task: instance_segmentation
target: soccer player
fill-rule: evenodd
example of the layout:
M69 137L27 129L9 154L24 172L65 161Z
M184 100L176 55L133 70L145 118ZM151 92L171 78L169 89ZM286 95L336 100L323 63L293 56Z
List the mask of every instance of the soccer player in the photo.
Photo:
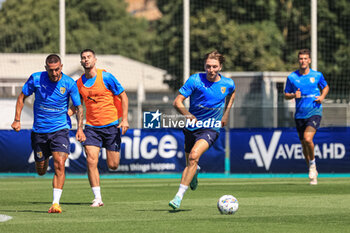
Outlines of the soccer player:
M127 116L128 112L128 97L118 80L110 73L96 68L96 63L97 59L94 50L86 49L81 52L81 64L86 72L77 80L79 92L86 107L86 123L84 131L86 136L86 140L84 146L87 158L88 176L94 197L91 207L99 207L105 205L102 201L100 186L100 180L98 168L98 160L101 147L105 147L107 154L107 164L109 168L114 170L118 167L120 159L121 134L125 134L129 127ZM118 115L121 115L120 111L122 111L122 120L118 120ZM121 101L122 110L117 108ZM75 113L73 108L70 114ZM122 132L120 133L120 128Z
M54 166L55 174L53 180L53 200L52 205L48 212L51 213L61 213L62 210L59 204L65 179L65 162L70 152L70 142L69 138L70 120L67 114L69 101L70 97L77 110L77 117L78 127L76 137L81 142L85 140L85 136L83 132L83 111L77 86L73 79L61 72L62 68L61 60L59 56L55 54L51 54L46 59L46 72L41 72L33 73L24 85L17 99L15 116L14 121L11 126L17 133L21 128L20 119L25 100L29 96L35 93L35 99L33 108L34 112L34 118L33 129L31 135L31 144L34 151L34 156L37 173L43 176L47 170L49 162L49 158L52 154L54 161Z
M299 69L290 74L287 78L287 81L285 89L285 99L295 99L296 105L295 119L296 127L303 150L304 157L309 168L309 177L311 185L317 185L317 179L318 173L316 168L316 164L314 152L314 146L313 139L316 132L320 125L322 113L322 103L329 91L329 87L326 82L322 73L311 69L310 66L311 61L309 49L303 49L298 52Z
M180 89L179 94L175 99L173 105L177 111L186 117L187 121L196 124L189 124L184 128L185 144L186 166L183 172L179 188L173 200L169 201L169 206L175 209L179 208L184 195L189 185L192 190L197 189L198 181L197 176L200 168L198 162L202 154L211 147L218 137L221 127L227 124L229 113L233 103L235 95L235 85L232 79L224 77L220 74L224 61L224 56L217 51L213 51L205 55L204 60L204 68L207 73L199 73L192 75ZM182 102L190 96L190 107L188 111ZM209 128L204 127L206 121L216 122L213 127ZM227 96L229 96L227 105L225 109L225 101Z

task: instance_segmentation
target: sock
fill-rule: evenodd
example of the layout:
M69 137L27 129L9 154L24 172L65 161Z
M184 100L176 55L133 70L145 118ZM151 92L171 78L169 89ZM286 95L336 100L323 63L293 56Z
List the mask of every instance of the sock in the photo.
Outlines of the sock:
M188 188L188 186L180 184L179 189L176 195L177 197L178 195L181 199L181 201L183 197Z
M316 163L315 159L309 161L309 166L314 165L316 165Z
M62 191L62 189L53 188L53 200L52 204L57 203L58 205L61 197Z
M97 187L92 187L92 191L95 197L95 199L102 199L101 196L100 186L95 186Z

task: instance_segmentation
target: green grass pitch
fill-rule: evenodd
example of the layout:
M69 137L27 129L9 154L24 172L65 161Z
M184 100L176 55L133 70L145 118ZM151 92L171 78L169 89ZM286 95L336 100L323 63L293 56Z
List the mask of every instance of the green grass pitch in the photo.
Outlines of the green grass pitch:
M92 232L96 233L107 232L205 232L279 232L350 232L350 183L348 178L320 178L318 186L309 186L307 178L233 179L199 179L199 185L196 191L188 190L182 203L179 211L172 211L168 204L178 190L179 179L102 179L101 184L103 199L105 206L98 208L89 207L93 196L87 179L67 179L64 188L61 200L61 206L64 211L60 214L48 214L47 211L51 205L52 197L51 179L35 178L0 178L0 214L12 216L11 220L4 222L0 222L0 233L15 232L35 233L42 232ZM233 195L239 200L239 209L235 215L221 215L216 206L217 201L224 193Z

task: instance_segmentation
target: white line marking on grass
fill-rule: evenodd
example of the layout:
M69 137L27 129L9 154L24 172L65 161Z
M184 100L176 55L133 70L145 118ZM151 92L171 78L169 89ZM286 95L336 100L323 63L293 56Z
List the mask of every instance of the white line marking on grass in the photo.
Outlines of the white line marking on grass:
M5 222L12 219L12 217L7 215L4 215L0 214L0 222Z

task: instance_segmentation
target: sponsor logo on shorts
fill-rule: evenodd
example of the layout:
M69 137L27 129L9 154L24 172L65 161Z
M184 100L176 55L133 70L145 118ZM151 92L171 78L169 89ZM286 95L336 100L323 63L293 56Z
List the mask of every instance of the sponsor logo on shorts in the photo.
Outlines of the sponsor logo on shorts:
M43 153L40 151L41 152L37 152L37 156L38 158L42 158L43 157Z
M212 140L209 134L207 134L209 140Z

